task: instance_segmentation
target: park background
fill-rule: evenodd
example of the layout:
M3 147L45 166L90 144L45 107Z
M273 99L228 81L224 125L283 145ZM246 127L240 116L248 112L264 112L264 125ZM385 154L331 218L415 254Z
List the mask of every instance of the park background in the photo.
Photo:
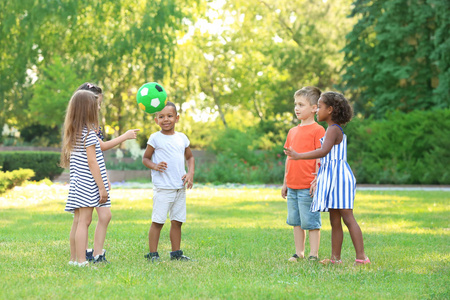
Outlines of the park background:
M450 136L449 84L450 78L449 2L444 0L411 1L407 0L373 1L285 1L236 0L222 1L37 1L1 1L0 64L0 114L1 142L3 146L60 147L62 125L68 100L78 86L85 82L95 83L105 90L100 119L109 140L132 128L141 129L136 143L124 143L119 150L108 151L108 170L144 170L140 157L150 134L158 130L151 116L140 110L136 103L137 89L146 82L160 82L168 92L168 99L178 106L181 117L176 129L187 134L193 149L200 150L195 181L205 183L282 183L285 159L282 149L288 130L298 123L293 112L293 93L303 86L314 85L324 91L332 90L344 93L354 107L354 120L344 129L348 136L348 158L359 183L424 184L449 184ZM27 166L40 173L32 179L58 176L57 155L43 157L55 170L36 170L41 164L30 165L42 154L31 153L14 156L3 147L0 162L5 171Z
M449 217L450 111L449 107L450 57L450 2L443 0L317 0L231 0L225 1L131 0L22 0L0 2L0 167L0 299L306 299L449 299ZM354 250L346 229L342 252L343 266L324 266L304 260L294 264L287 261L294 251L292 229L285 224L286 202L280 195L285 159L282 149L288 130L299 123L293 113L293 92L308 84L344 93L354 107L355 117L344 129L348 136L348 159L359 183L355 201L355 216L363 231L366 251L373 263L365 266L353 266ZM138 138L105 153L109 172L147 172L146 178L132 178L138 182L112 183L113 215L105 245L110 264L85 268L69 268L68 236L72 216L63 211L68 191L67 172L58 167L62 123L67 103L76 88L86 81L100 85L105 92L100 118L109 140L132 128L141 128ZM149 170L143 171L140 156L149 134L158 130L151 116L138 109L135 96L140 85L151 80L162 84L182 115L176 129L189 135L197 164L194 189L188 192L188 221L183 228L183 250L194 260L185 265L167 260L170 249L168 225L161 234L160 251L163 264L146 264L142 256L148 252L147 236L151 218L151 188ZM323 213L320 258L329 257L331 245L328 215ZM96 219L94 215L89 234L92 243ZM54 183L65 174L65 183ZM379 184L364 187L360 183ZM396 184L389 188L382 184Z

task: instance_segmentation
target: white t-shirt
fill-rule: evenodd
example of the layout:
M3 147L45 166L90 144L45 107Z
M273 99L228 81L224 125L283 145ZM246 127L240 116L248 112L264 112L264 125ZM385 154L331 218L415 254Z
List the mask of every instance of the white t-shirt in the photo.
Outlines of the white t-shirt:
M167 168L163 173L155 170L151 170L152 180L155 187L162 189L179 189L183 187L182 176L186 174L185 165L185 149L190 145L190 141L185 134L176 131L174 135L164 135L159 131L151 135L147 143L154 148L154 152L152 156L152 161L156 164L163 162L167 162Z

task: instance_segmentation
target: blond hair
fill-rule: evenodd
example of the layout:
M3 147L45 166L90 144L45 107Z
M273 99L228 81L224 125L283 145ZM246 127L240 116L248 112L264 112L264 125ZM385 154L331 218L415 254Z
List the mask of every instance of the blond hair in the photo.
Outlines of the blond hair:
M84 127L87 127L88 131L93 130L95 131L98 126L98 106L97 97L93 92L82 90L75 92L69 102L64 123L64 129L60 165L61 167L65 168L70 165L70 155L77 141L81 136Z
M318 103L318 99L319 99L321 95L321 91L319 88L312 86L306 86L308 87L304 87L294 93L294 98L299 97L305 97L309 102L311 106L313 105L317 105Z

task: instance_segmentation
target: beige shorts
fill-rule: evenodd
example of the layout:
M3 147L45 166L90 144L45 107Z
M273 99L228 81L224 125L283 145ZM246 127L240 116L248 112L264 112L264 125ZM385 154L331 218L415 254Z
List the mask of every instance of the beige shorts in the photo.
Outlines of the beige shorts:
M153 188L153 203L152 222L164 224L167 218L167 214L169 213L169 217L171 221L176 221L184 223L186 220L186 192L184 187L179 189L165 189Z

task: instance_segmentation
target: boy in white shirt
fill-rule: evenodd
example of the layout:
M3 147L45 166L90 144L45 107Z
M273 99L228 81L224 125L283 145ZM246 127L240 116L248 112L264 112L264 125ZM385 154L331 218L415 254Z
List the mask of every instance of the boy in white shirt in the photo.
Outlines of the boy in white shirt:
M176 107L173 102L167 102L166 107L155 115L155 122L160 126L161 130L151 135L147 143L147 147L142 161L145 166L152 170L152 180L154 187L153 204L152 223L149 232L149 248L150 252L144 256L149 260L153 262L160 260L157 250L161 230L166 220L168 211L171 222L170 237L172 249L170 256L171 260L190 260L190 258L183 255L183 251L180 249L181 239L181 229L182 225L186 220L186 188L192 188L194 175L195 163L193 155L189 146L190 142L186 135L175 131L175 125L179 119ZM188 171L186 174L185 165L185 159L188 167Z

